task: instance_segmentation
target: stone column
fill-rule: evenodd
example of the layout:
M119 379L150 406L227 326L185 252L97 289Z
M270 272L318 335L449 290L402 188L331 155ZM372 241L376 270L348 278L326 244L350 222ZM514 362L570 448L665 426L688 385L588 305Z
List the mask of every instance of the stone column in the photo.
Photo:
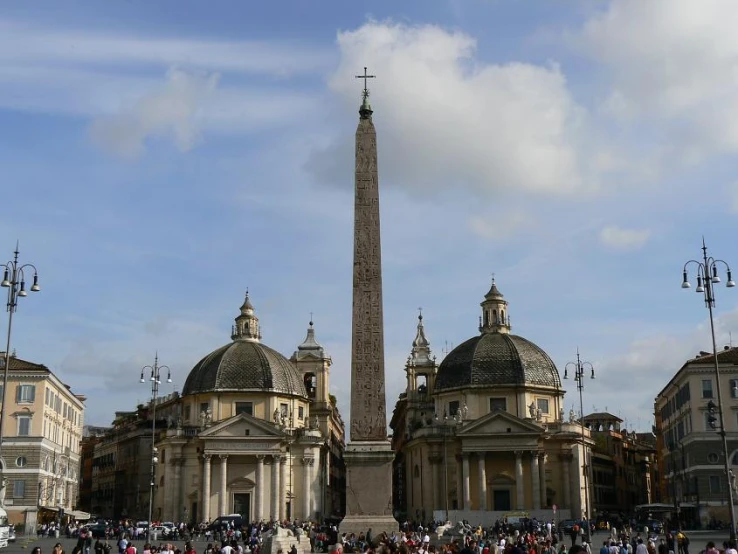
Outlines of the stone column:
M302 519L307 520L311 519L311 515L310 511L311 507L311 467L313 463L314 459L305 457L306 458L302 458L303 468L303 512ZM293 520L295 515L293 514Z
M563 473L564 487L563 494L564 507L571 509L573 508L571 502L571 480L570 467L572 458L572 454L560 454L560 460L562 465ZM571 514L573 518L575 515L572 510Z
M202 515L203 521L210 522L210 508L211 486L211 454L204 454L203 458L202 497Z
M471 509L470 486L470 473L469 454L462 454L462 468L463 476L462 474L463 486L463 509L467 511Z
M482 452L478 454L479 492L479 510L487 511L487 499L486 466L486 453Z
M440 470L442 458L443 457L435 455L428 458L432 468L432 477L433 481L432 492L432 500L433 510L437 510L442 509L439 490L442 485Z
M279 491L280 487L280 481L279 477L281 455L274 455L272 458L271 483L270 519L274 521L279 520L279 507L280 495Z
M228 454L220 454L220 481L219 504L219 515L228 515L227 488L227 466Z
M293 492L287 488L292 484L289 481L288 468L288 459L292 456L289 454L281 458L281 476L280 499L280 507L279 511L280 515L280 520L284 520L287 519L287 514L286 505L288 498L288 492L291 493ZM292 507L292 511L294 516L294 507Z
M181 472L184 460L180 457L178 457L173 460L174 472L173 493L173 503L172 512L174 521L182 521L182 509L183 505L182 500L182 485Z
M516 503L515 510L524 510L524 494L523 471L522 459L523 453L522 451L515 451L515 467L516 489Z
M455 456L456 462L456 476L457 484L456 488L457 504L458 509L463 509L463 479L461 461L461 456Z
M255 498L254 503L254 519L257 523L264 518L263 513L263 489L264 461L265 455L256 455L256 474L255 478L256 482Z
M538 452L531 452L531 462L530 466L531 476L533 509L538 511L541 507L540 499L541 495L540 486L540 477Z
M543 453L539 453L539 461L540 483L540 490L541 494L540 499L541 507L547 507L547 495L546 472L546 454L542 452Z

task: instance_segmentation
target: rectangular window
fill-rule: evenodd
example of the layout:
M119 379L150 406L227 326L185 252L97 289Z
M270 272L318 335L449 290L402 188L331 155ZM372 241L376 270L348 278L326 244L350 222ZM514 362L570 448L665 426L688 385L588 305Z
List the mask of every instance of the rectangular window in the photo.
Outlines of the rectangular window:
M25 495L25 480L15 480L13 483L13 498L23 498Z
M209 403L205 402L200 404L200 413L202 413L207 412L207 411L209 407Z
M720 481L721 480L719 475L711 475L709 478L709 485L710 493L716 494L721 492Z
M31 416L18 416L18 436L29 436L30 434L31 420Z
M490 412L499 411L506 411L506 398L489 398L489 406Z
M280 404L280 412L282 416L287 417L288 415L288 404L284 403Z
M305 407L302 406L298 407L298 418L299 420L303 420L304 418L304 408Z
M448 405L448 417L452 417L458 413L460 409L460 402L458 401L451 401Z
M730 390L730 394L731 398L738 398L738 379L731 379L729 382Z
M16 402L21 403L30 403L34 402L35 398L35 385L18 385L16 391Z
M713 394L712 381L711 379L702 379L702 398L709 399L713 398Z
M541 411L542 414L549 414L549 399L540 398L536 400L537 404L537 408Z
M235 402L235 415L243 413L250 415L253 415L253 402Z

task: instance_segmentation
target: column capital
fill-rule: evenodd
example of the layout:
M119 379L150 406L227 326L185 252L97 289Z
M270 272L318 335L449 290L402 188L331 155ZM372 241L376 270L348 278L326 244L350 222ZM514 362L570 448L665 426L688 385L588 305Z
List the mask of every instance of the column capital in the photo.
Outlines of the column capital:
M208 453L204 453L202 456L203 461L206 463L210 463L212 456L212 454Z
M523 455L524 451L520 450L515 450L514 453L517 460L521 460Z
M572 461L573 457L573 453L571 452L560 452L558 455L560 460L563 462L568 462Z
M282 456L278 454L274 454L273 456L272 454L272 463L275 464L279 464L282 458Z
M266 456L262 454L258 454L255 456L257 460L258 461L262 463Z
M228 459L229 455L227 454L220 454L219 457L222 462L224 462Z
M314 460L315 461L313 457L302 457L301 460L302 464L306 466L311 466L314 464Z

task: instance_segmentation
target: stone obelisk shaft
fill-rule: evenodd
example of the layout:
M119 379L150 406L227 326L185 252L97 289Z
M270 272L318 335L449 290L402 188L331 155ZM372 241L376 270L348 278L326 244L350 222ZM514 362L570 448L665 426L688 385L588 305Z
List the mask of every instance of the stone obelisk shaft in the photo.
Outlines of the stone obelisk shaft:
M368 101L368 91L365 84L356 137L353 297L350 440L344 452L344 461L346 465L346 514L340 525L340 532L359 534L371 529L374 537L398 531L398 525L393 516L392 489L392 471L394 455L387 437L386 424L380 229L376 134L371 117L373 113ZM369 79L365 69L363 79Z
M362 110L356 133L353 289L351 382L350 441L382 440L387 438L386 425L382 285L379 200L376 133L371 117L371 110Z

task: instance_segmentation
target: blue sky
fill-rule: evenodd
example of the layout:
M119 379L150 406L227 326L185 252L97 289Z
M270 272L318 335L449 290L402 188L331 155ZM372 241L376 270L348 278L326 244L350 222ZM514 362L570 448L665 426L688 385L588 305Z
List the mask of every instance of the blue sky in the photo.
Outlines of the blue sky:
M737 212L738 42L731 26L738 5L730 1L620 0L563 3L479 0L350 3L144 1L121 2L40 2L5 5L0 20L0 180L6 200L0 227L8 258L19 238L22 259L38 266L44 291L21 301L12 342L19 356L48 365L88 400L88 423L105 424L149 395L137 380L139 368L158 355L173 371L176 388L199 359L229 340L230 326L248 287L263 327L264 342L289 356L303 338L312 311L318 338L333 357L332 388L347 416L350 358L353 143L361 85L354 77L366 65L377 77L371 84L380 152L385 298L387 391L390 409L404 385L404 363L414 335L418 307L423 306L427 333L436 354L475 335L480 303L493 273L509 302L514 332L538 343L562 369L579 351L596 366L597 378L585 385L585 411L608 409L641 431L651 427L653 398L684 360L709 347L704 303L679 288L683 262L698 255L703 234L714 255L738 263L732 232ZM738 295L720 289L717 310L719 344L738 328ZM579 400L570 386L566 408Z

